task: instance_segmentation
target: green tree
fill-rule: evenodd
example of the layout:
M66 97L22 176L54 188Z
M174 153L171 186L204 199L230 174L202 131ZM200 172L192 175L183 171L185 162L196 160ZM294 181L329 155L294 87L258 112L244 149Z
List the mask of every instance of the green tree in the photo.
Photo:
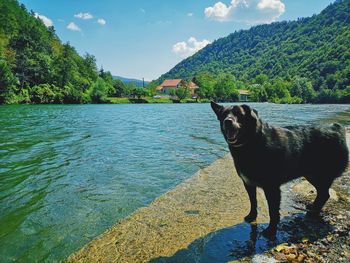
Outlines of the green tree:
M298 76L292 79L290 91L291 96L301 98L302 102L307 103L312 102L316 95L316 94L312 86L312 83L306 78L302 78Z
M289 91L289 83L285 81L280 78L276 78L271 84L272 85L266 85L266 83L265 82L265 87L267 87L266 92L267 90L268 96L270 101L276 103L291 103L292 99L292 98Z
M18 82L17 78L13 75L9 67L5 61L0 59L0 104L9 103L11 102L10 99L12 96L12 100L16 90L16 86Z
M133 89L132 94L132 95L138 99L141 99L143 97L149 96L149 90L145 88L139 88L137 87Z
M175 94L179 100L180 101L188 97L189 95L189 90L185 87L180 86L180 87L175 90Z
M101 68L99 73L99 77L102 78L107 86L107 92L108 96L112 96L116 91L113 84L114 84L114 82L112 74L108 71L104 71L103 68Z
M237 101L238 99L239 93L236 87L235 80L235 79L232 75L226 74L220 75L214 87L214 95L216 100L219 101Z
M115 91L115 94L114 92L113 96L120 97L127 96L126 93L127 93L126 90L126 85L121 80L117 79L116 78L113 82L113 87Z
M147 86L147 88L149 91L150 95L155 95L156 93L156 89L158 85L159 84L155 81L151 81Z
M101 78L98 78L96 82L92 85L90 93L91 101L94 103L100 103L106 101L106 100L108 93L108 86L105 81Z
M268 95L264 86L260 84L253 84L249 86L250 94L250 101L257 102L267 102L268 100Z
M208 73L200 73L194 77L193 82L199 87L197 91L196 91L199 97L202 98L207 98L209 99L214 97L214 86L216 81L212 75Z
M32 103L39 104L45 104L54 103L56 100L56 95L53 90L51 86L48 84L39 84L41 85L33 86L30 90L30 99Z

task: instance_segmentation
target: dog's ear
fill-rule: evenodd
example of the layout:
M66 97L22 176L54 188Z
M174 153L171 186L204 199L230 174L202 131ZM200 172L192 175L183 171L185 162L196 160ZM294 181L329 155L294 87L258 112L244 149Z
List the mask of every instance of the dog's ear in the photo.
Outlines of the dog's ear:
M249 106L244 104L245 105L241 105L241 106L244 110L245 113L249 116L253 117L254 119L258 119L258 112L254 109L250 108Z
M217 116L219 119L219 117L221 114L224 107L218 104L213 101L211 101L211 106L213 110Z

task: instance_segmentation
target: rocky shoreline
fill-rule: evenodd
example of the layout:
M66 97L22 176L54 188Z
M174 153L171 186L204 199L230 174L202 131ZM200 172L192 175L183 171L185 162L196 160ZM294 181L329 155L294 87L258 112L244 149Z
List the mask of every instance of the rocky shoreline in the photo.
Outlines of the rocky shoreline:
M286 222L282 222L279 228L290 232L293 237L287 242L280 243L265 253L267 262L346 262L350 262L350 197L349 193L350 171L348 170L345 175L335 181L331 190L333 192L320 217L315 219L308 219L304 216L300 217L296 217ZM315 192L308 184L303 181L294 186L295 194L293 200L297 208L305 214L305 206L314 200ZM243 262L251 262L253 259L248 257L240 261Z

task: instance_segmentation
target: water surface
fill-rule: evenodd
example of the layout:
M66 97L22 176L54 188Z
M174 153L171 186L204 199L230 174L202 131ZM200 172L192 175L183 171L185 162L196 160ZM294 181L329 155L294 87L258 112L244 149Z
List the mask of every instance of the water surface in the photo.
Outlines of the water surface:
M151 105L55 105L21 106L0 106L0 253L2 262L19 261L52 261L62 259L103 231L138 208L144 206L197 171L227 153L227 148L220 132L215 115L211 111L209 104L155 104ZM350 105L279 105L267 104L251 104L256 108L263 119L279 125L325 123L336 120L346 125L350 124Z

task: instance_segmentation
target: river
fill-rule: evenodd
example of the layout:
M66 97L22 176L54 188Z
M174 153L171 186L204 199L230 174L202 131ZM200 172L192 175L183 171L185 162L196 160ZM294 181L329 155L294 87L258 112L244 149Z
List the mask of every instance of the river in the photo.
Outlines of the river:
M115 223L129 215L137 209L147 205L164 193L228 152L215 116L212 112L209 104L154 104L130 105L38 105L0 106L0 248L1 262L55 261L63 259ZM265 120L277 125L304 124L325 124L335 121L350 126L350 105L280 105L264 103L250 105L259 111L259 115Z

